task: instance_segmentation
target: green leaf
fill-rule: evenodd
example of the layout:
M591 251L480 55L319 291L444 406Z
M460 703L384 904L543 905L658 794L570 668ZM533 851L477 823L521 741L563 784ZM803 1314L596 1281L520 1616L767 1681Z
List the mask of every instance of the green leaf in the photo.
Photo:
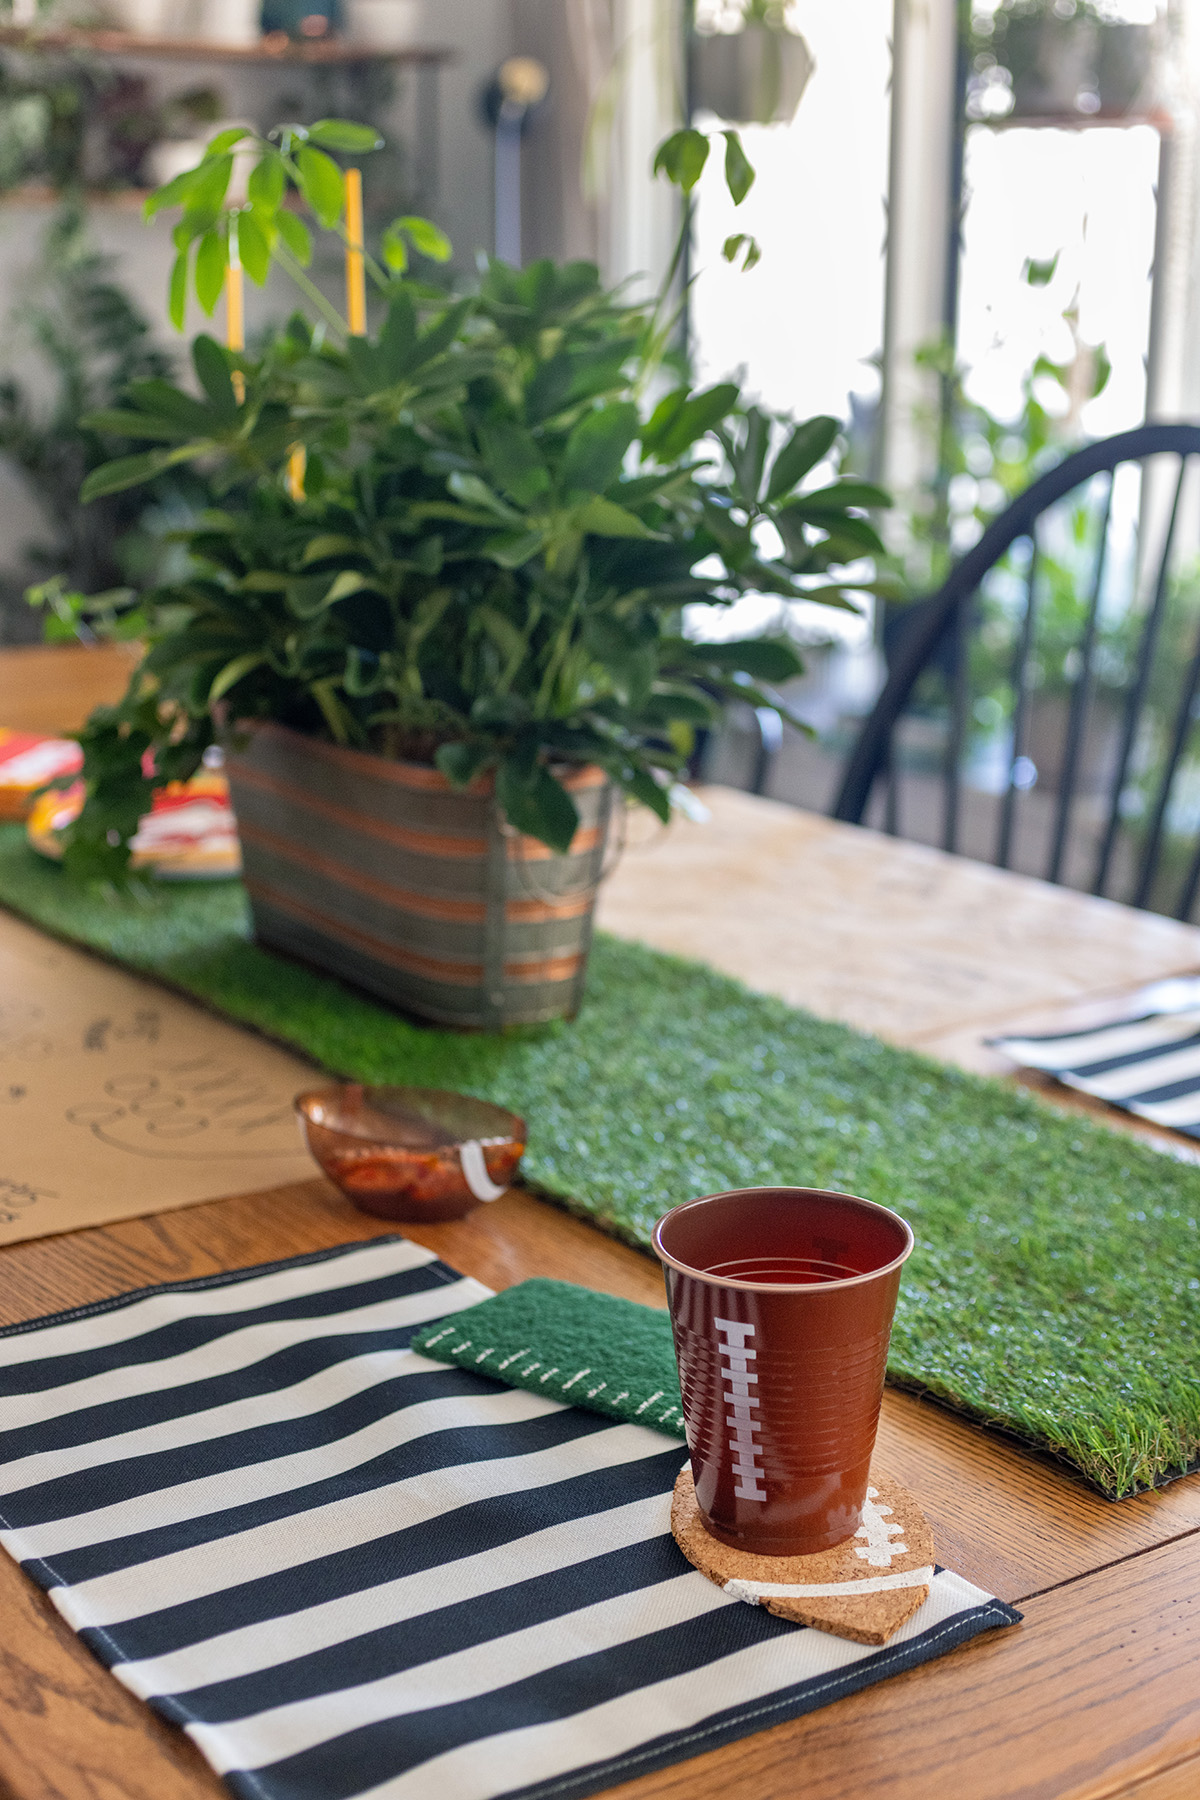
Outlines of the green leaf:
M536 441L530 433L510 420L497 420L480 426L479 436L482 452L489 474L496 485L520 503L527 504L550 487L550 478Z
M324 596L323 605L329 607L369 586L367 579L357 570L344 570L337 575Z
M297 176L301 190L321 225L331 229L342 217L345 194L344 180L338 165L321 150L305 144L296 153Z
M408 244L404 234L395 223L387 225L382 235L381 248L384 262L394 273L402 274L407 270L409 262Z
M165 207L180 204L195 203L195 196L206 189L212 180L211 171L202 160L193 169L182 172L167 183L154 190L146 199L143 209L144 218L149 219Z
M814 517L821 511L835 516L848 507L871 508L884 508L892 506L892 497L887 491L871 483L847 478L799 496L798 503L808 515Z
M330 534L321 534L310 540L303 553L302 564L306 565L336 555L344 555L355 551L360 548L356 540L346 536Z
M328 576L323 573L290 579L286 584L286 595L288 608L296 617L305 620L315 619L325 610L331 586Z
M741 498L750 503L756 503L760 495L764 465L769 443L770 421L758 406L749 406L745 412L745 431L743 441L731 457Z
M718 643L692 643L691 649L696 658L720 670L745 674L755 681L783 682L803 673L804 663L794 646L787 639L759 639Z
M467 787L487 765L494 756L494 746L480 742L473 743L462 742L442 745L435 752L435 764L455 787Z
M221 131L211 139L206 147L205 155L206 159L211 159L222 155L253 134L249 127L231 126Z
M236 222L238 253L242 265L250 279L260 287L265 284L270 270L271 254L270 244L261 224L253 212L244 210L237 215Z
M540 530L498 533L486 539L482 547L484 554L503 568L516 569L523 566L543 548L545 534Z
M200 453L208 446L201 444L186 446L169 451L161 450L150 451L112 461L91 472L80 487L80 498L83 503L142 484L174 464Z
M187 213L210 213L215 217L224 203L233 169L234 160L231 153L205 158L193 173L196 178L182 199ZM151 202L157 196L151 195Z
M719 720L720 709L709 696L678 684L658 683L643 705L643 718L657 726L676 721L698 726L711 726Z
M177 250L184 250L207 231L216 226L221 216L221 208L205 208L201 209L187 208L172 232L172 240Z
M211 422L207 408L202 402L163 379L154 378L131 383L127 391L128 396L141 411L151 416L172 422L192 434L205 433Z
M178 442L193 434L174 422L131 410L101 409L83 416L78 423L88 430L137 439L165 442Z
M515 523L523 523L521 516L500 499L498 495L479 477L470 473L456 470L451 473L447 481L447 487L454 496L469 505L481 507L492 513L498 518Z
M840 515L827 518L815 517L811 521L816 527L827 532L829 536L820 546L828 562L839 564L856 560L859 556L882 554L885 548L877 531L868 521L853 516ZM795 511L796 507L790 507L788 511ZM798 510L803 511L802 501Z
M262 156L250 173L247 189L247 196L251 206L272 217L281 207L286 187L286 172L283 160L277 151L271 150Z
M665 823L670 823L670 801L668 792L645 769L634 769L623 779L623 785L632 796L650 809Z
M223 291L227 259L225 233L215 228L206 232L200 240L196 256L195 271L195 286L197 298L204 312L211 317Z
M602 493L619 477L626 451L639 432L638 408L631 402L617 402L585 414L570 434L560 474L561 486L566 493L585 491Z
M686 194L692 191L700 177L709 156L709 141L703 133L692 127L686 127L670 135L658 146L653 163L653 175L665 174L668 180Z
M1044 287L1049 285L1055 275L1062 251L1058 251L1050 259L1042 260L1027 257L1022 272L1023 279L1032 287Z
M474 301L468 297L447 308L419 337L416 349L415 366L419 367L431 361L448 349L459 336L465 321L474 310ZM476 371L467 364L469 374L463 375L461 362L455 369L454 380L473 379Z
M192 344L192 358L198 381L208 398L220 424L227 427L236 424L238 417L238 406L232 382L229 353L207 334L199 334Z
M711 430L731 412L739 397L739 387L733 383L724 383L690 396L682 388L659 404L647 428L641 434L643 446L651 450L659 462L676 461L698 439Z
M726 184L735 206L740 205L752 187L756 178L756 172L746 156L739 134L736 130L728 129L722 133L726 141L724 168Z
M743 251L742 272L748 272L760 262L762 254L760 245L751 234L739 233L726 238L722 246L722 256L728 263L734 263Z
M417 340L417 320L415 308L407 291L402 289L392 296L378 343L378 357L386 381L400 382L412 367Z
M301 266L307 267L312 261L312 236L305 222L293 212L282 209L276 215L275 224L286 247Z
M585 503L575 515L580 529L594 535L610 538L634 538L666 541L663 534L655 532L632 512L602 496L596 496Z
M178 252L172 265L168 289L168 318L176 330L182 332L185 326L189 271L189 261L190 247L185 247Z
M409 215L395 220L389 229L404 233L418 253L430 260L440 263L448 261L452 254L452 244L443 231L431 221L421 216Z
M551 417L561 409L566 402L572 383L572 359L560 351L536 366L526 390L525 409L528 420L536 424Z
M267 661L266 653L262 651L249 651L227 663L213 681L208 693L208 701L210 705L216 702L249 672Z
M495 608L485 605L479 605L474 608L474 618L506 659L515 663L523 658L527 648L524 636L509 619Z
M1105 389L1112 372L1112 362L1105 345L1101 344L1094 349L1094 371L1091 389L1092 397L1096 397Z
M516 758L510 757L500 763L497 773L497 797L511 825L517 830L544 843L555 852L564 853L569 850L579 824L579 815L575 803L556 778L542 764L536 764L530 778Z
M809 471L826 456L833 444L840 428L838 420L827 416L816 416L798 425L775 459L767 489L767 500L775 500L790 492Z
M369 153L382 147L384 139L372 127L342 119L321 119L307 128L308 141L327 150L356 154Z

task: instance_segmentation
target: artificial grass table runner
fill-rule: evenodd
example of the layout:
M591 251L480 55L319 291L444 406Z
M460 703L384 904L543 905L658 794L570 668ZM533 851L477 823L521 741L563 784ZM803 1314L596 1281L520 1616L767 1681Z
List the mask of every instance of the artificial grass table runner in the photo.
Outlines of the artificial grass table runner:
M0 901L43 927L156 977L353 1079L466 1089L522 1113L531 1125L525 1172L542 1189L622 1239L646 1248L655 1218L677 1201L725 1188L782 1183L840 1188L893 1206L911 1220L919 1242L903 1278L889 1364L890 1376L1063 1457L1113 1498L1169 1478L1200 1462L1200 1172L1112 1131L1057 1113L1024 1092L947 1067L752 992L710 969L600 935L595 944L585 1005L577 1021L495 1035L465 1035L419 1026L338 983L254 946L244 894L236 883L164 890L148 899L84 893L27 849L20 827L0 829Z

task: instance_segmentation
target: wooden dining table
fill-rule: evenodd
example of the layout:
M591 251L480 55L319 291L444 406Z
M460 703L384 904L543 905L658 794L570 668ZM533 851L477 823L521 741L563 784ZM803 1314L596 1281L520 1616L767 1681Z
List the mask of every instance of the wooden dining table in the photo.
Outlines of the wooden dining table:
M914 1491L932 1524L939 1561L1021 1609L1023 1622L800 1718L607 1791L614 1800L1052 1800L1197 1800L1200 1795L1200 1474L1113 1505L1056 1464L927 1400L889 1388L884 1398L876 1461ZM707 816L660 829L636 818L600 906L603 929L710 962L758 989L960 1065L1015 1079L982 1040L996 1028L1115 994L1160 976L1200 969L1200 930L723 789L699 794ZM15 1564L0 1556L0 1800L212 1800L224 1789L185 1736L161 1721L104 1671ZM157 1282L180 1280L317 1250L392 1229L359 1213L322 1179L255 1192L249 1166L244 1194L0 1249L0 1324L11 1324ZM494 1289L540 1274L662 1305L658 1265L529 1193L518 1191L456 1223L405 1232ZM27 703L43 725L71 726L84 700L111 697L122 667L74 652L0 653L0 713ZM1183 1140L1156 1134L1167 1153L1193 1155ZM1056 1090L1057 1103L1103 1110ZM1115 1129L1135 1129L1117 1114L1103 1114Z

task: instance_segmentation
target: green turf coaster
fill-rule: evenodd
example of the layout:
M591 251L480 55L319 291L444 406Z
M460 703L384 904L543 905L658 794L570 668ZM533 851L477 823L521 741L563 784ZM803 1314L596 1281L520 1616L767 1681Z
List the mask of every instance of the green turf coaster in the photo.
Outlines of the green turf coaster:
M451 1322L436 1321L411 1339L412 1349L526 1389L628 1422L640 1423L681 1438L683 1427L678 1376L668 1315L663 1311L558 1280L530 1279L455 1315Z
M19 826L0 829L0 900L40 924L163 980L349 1077L447 1087L474 1093L520 1112L530 1122L529 1179L614 1234L645 1249L656 1217L678 1201L725 1188L778 1183L835 1187L892 1205L912 1222L919 1246L906 1267L892 1341L891 1376L1065 1458L1114 1497L1184 1472L1200 1458L1200 1171L1001 1084L974 1077L758 995L707 968L599 936L579 1020L499 1035L460 1035L416 1025L332 980L258 949L250 940L246 899L236 883L166 889L148 899L82 893L27 849Z

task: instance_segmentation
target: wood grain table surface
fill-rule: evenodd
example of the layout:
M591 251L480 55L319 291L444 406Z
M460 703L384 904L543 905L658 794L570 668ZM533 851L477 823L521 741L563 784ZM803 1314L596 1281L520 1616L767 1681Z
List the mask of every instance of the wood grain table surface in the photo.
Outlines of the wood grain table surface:
M1200 1476L1112 1506L1051 1464L928 1403L887 1391L876 1460L916 1491L932 1523L940 1560L1021 1608L1025 1621L812 1714L608 1791L616 1800L1073 1800L1200 1800ZM992 1065L979 1039L997 1025L1200 965L1199 931L725 791L709 791L710 823L678 826L666 835L638 830L603 899L602 922L608 929L714 963L760 989L973 1068ZM0 1800L214 1800L225 1791L183 1735L160 1723L97 1664L16 1565L0 1557ZM389 1229L359 1214L321 1179L0 1249L0 1325L160 1281L189 1278L361 1239ZM456 1224L406 1231L460 1269L497 1288L540 1273L660 1305L658 1266L567 1214L518 1191ZM114 669L65 652L71 675L58 693L25 694L61 727L91 691L110 699ZM0 653L0 723L12 663Z

